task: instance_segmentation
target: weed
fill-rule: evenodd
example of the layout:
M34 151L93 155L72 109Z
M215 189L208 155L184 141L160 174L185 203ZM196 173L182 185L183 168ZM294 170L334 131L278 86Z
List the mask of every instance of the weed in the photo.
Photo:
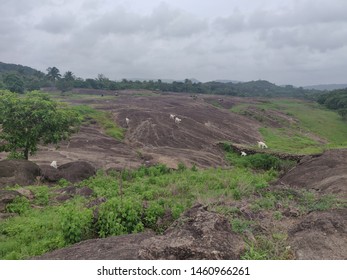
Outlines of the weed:
M24 197L20 196L16 197L15 197L13 201L10 203L6 205L6 211L10 213L13 213L22 214L29 210L30 208L30 203L28 199Z
M240 234L246 231L247 230L249 230L252 223L249 221L244 219L234 218L231 221L231 227L234 232Z
M92 232L92 225L93 217L92 210L84 208L80 209L76 208L72 203L62 208L61 213L62 221L61 223L63 236L66 244L72 244L78 242L91 236Z

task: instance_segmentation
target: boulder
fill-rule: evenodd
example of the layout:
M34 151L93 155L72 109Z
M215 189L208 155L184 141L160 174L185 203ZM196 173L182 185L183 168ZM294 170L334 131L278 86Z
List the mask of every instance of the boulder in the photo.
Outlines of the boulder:
M69 186L56 190L55 189L55 193L59 193L58 194L55 199L60 202L63 202L72 198L76 195L84 196L85 197L89 197L93 195L94 193L94 191L88 187L84 186L86 187L79 188L74 186Z
M35 184L37 177L41 175L41 171L38 165L30 161L24 160L4 160L0 162L0 187L11 186L18 184L18 185L25 186Z
M139 251L139 258L152 260L159 259L181 260L186 259L193 259L198 260L207 259L211 260L234 259L239 259L244 249L245 245L243 239L239 236L231 231L231 227L228 220L220 214L208 211L201 205L197 205L184 213L182 217L176 221L166 230L162 236L156 236L146 240L141 243L141 248Z
M69 247L56 250L34 258L34 259L49 260L132 260L137 259L137 254L142 241L154 236L154 231L143 232L143 233L115 236L105 238L91 239L77 243Z
M0 190L0 212L6 212L6 205L12 202L16 197L21 196L22 196L19 192L12 190Z
M49 165L41 165L40 168L41 168L41 172L43 179L49 182L51 182L53 183L58 181L63 178L63 176L61 172L57 169Z
M95 175L96 171L95 167L93 167L90 163L83 161L74 161L76 162L72 162L64 164L58 167L59 172L62 174L62 177L70 182L74 183L82 181L94 175Z

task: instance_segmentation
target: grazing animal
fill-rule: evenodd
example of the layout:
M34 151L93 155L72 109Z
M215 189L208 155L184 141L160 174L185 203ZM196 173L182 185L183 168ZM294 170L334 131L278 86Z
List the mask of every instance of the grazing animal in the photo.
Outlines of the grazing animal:
M57 161L51 161L53 162L49 165L57 169L58 168L57 165Z
M268 148L268 146L263 142L256 142L258 143L258 147L262 149Z
M243 151L241 151L241 156L247 156L247 153Z
M174 114L170 114L170 119L174 120L175 119L175 115Z
M181 121L181 119L176 116L174 120L176 124L179 124Z
M126 117L125 119L127 127L128 125L129 127L130 119Z

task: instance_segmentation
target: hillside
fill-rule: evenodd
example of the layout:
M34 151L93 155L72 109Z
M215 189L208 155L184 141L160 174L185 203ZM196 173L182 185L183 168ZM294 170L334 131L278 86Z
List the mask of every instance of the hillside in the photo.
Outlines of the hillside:
M140 90L113 91L85 89L75 89L67 94L51 90L50 95L57 100L69 103L84 116L83 126L69 141L61 143L59 149L53 146L43 146L30 160L38 165L42 175L29 186L6 186L7 176L13 184L16 170L0 173L0 194L8 199L0 201L0 240L4 246L0 253L0 259L25 259L33 257L47 259L116 259L129 258L128 252L132 252L132 258L155 259L161 251L160 258L179 259L337 259L346 258L345 244L346 214L345 171L346 161L347 133L346 123L337 113L323 108L313 102L291 99L244 98L201 94L190 96L185 93L174 93ZM85 181L72 183L57 176L57 171L48 164L56 159L58 168L73 162L90 164L100 171ZM256 146L259 140L265 141L270 149L262 150ZM176 114L182 121L178 125L170 118L169 114ZM106 255L89 248L109 248ZM248 152L246 157L240 157L240 150ZM125 121L125 117L131 119L128 126ZM326 152L329 148L341 148ZM7 154L1 153L3 160ZM316 242L311 242L314 234ZM211 255L211 247L215 253Z
M0 62L0 73L5 72L15 72L21 75L32 76L38 76L43 74L42 72L27 66L25 66L18 64L12 64Z

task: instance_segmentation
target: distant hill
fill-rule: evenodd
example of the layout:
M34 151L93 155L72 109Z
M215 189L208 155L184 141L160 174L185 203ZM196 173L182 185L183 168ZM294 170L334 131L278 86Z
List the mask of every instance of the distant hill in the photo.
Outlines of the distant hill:
M342 89L347 88L347 84L320 84L322 85L317 85L305 86L302 88L307 89L323 90L327 90L329 91L338 89Z
M45 74L40 71L34 69L30 67L17 64L11 64L0 62L0 73L5 72L16 72L21 75L30 76L36 76L39 74Z
M234 80L219 79L215 80L214 81L214 82L227 83L242 83L242 81Z

